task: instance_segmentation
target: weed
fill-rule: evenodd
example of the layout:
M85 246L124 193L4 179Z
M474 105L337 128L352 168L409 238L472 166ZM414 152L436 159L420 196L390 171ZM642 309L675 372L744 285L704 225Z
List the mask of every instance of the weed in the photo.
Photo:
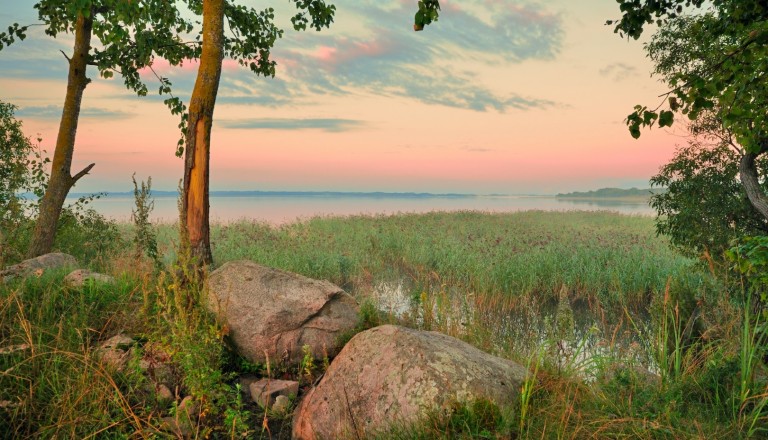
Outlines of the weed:
M135 179L135 173L131 178L134 186L134 196L135 208L132 212L131 218L134 224L134 236L133 240L135 248L135 259L138 263L144 255L152 261L156 271L162 268L162 264L158 253L157 236L149 220L149 216L154 208L154 202L151 197L151 177L148 178L146 183L142 181L140 189Z
M311 348L309 345L305 345L302 347L303 357L300 362L298 370L299 372L299 379L304 379L307 383L311 384L314 380L314 373L316 368L314 360L314 356Z

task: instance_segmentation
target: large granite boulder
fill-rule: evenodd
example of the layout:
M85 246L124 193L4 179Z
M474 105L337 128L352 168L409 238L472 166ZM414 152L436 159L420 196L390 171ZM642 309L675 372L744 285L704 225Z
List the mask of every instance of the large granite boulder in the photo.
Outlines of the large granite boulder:
M42 275L45 271L66 268L73 268L77 266L77 261L73 256L63 253L49 253L38 257L25 260L15 265L9 266L0 272L0 281L7 282L14 278L32 275Z
M316 358L321 358L325 355L334 356L341 348L337 346L339 336L355 327L358 320L358 306L355 300L341 289L329 282L310 279L297 274L266 267L250 261L227 262L209 275L208 282L208 309L215 313L228 330L237 351L252 362L262 362L266 360L265 351L272 363L288 362L295 363L303 358L302 346L308 345Z
M366 438L394 424L406 424L416 422L428 412L446 410L453 404L480 399L487 399L501 406L514 404L518 398L521 386L528 376L526 368L511 361L493 356L455 338L436 332L425 332L386 324L361 333L352 338L331 364L318 386L309 391L301 402L294 419L293 432L294 439Z

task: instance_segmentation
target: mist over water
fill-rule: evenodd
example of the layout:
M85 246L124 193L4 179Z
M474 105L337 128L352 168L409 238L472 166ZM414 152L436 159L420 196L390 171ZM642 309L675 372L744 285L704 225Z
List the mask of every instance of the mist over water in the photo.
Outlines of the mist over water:
M278 225L316 216L376 215L380 214L419 213L437 211L462 211L467 210L491 212L511 212L531 210L558 211L584 210L589 211L605 210L634 215L654 215L654 211L643 201L616 199L563 199L550 196L474 196L452 197L430 196L410 197L394 195L365 196L361 195L340 196L317 193L319 195L259 196L210 196L210 221L222 223L245 219L265 222ZM107 217L120 221L129 221L134 204L132 196L107 196L92 202L90 206ZM168 196L154 197L154 208L150 220L157 222L173 222L178 219L177 198Z

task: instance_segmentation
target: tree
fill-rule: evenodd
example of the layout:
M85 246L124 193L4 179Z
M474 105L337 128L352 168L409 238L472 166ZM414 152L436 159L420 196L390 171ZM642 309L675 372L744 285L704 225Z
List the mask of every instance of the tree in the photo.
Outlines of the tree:
M204 0L201 5L190 1L191 10L202 15L202 50L197 76L186 119L184 175L182 199L182 216L184 220L182 241L188 244L195 266L212 263L209 234L209 173L211 129L223 58L229 56L259 75L275 76L275 62L270 59L270 51L283 32L274 25L274 11L270 8L260 12L222 0ZM336 8L332 5L326 5L323 0L293 0L299 12L291 19L295 30L304 30L308 25L317 30L330 26ZM224 30L225 18L233 35L226 36Z
M164 58L172 65L201 56L201 61L188 113L179 99L171 95L171 82L166 78L158 77L161 84L159 92L171 96L164 101L174 114L183 114L180 126L184 134L177 150L178 155L185 154L185 168L182 200L185 232L193 254L206 264L211 262L208 227L208 176L212 120L223 57L229 56L258 74L275 76L275 63L269 59L271 48L283 32L273 24L274 12L270 7L260 12L223 0L183 0L192 12L203 17L203 28L194 41L185 42L180 36L193 32L192 23L182 18L176 3L165 0L82 0L72 1L42 0L35 5L47 34L54 37L60 33L73 33L75 38L73 55L67 58L69 68L67 92L48 187L42 199L40 212L28 256L35 256L50 251L64 200L71 187L94 167L94 163L72 176L71 165L82 97L89 80L86 75L87 66L96 65L102 77L109 78L115 71L122 75L127 87L144 96L148 90L138 74L140 69L151 66L156 56ZM326 5L322 0L292 0L300 11L292 18L293 28L303 31L309 26L319 30L332 22L335 7ZM418 30L438 19L439 4L437 0L420 0L413 28ZM28 26L13 24L6 33L0 33L0 49L18 39L24 39ZM96 49L92 48L93 35L103 47ZM224 19L233 36L224 36Z
M202 53L198 73L189 106L184 144L185 163L182 196L182 241L188 245L194 265L199 266L213 263L209 235L209 187L210 141L216 97L221 74L221 64L224 56L229 56L259 75L275 76L275 62L270 59L270 52L276 40L284 32L273 25L274 13L271 8L260 13L224 0L203 0L202 9L192 7L198 13L202 13L203 21ZM299 12L291 19L295 30L306 30L308 26L318 31L332 23L336 6L325 4L324 0L293 0ZM418 1L418 10L414 19L414 30L419 30L438 19L439 4L437 0ZM229 37L224 34L225 19L234 36Z
M672 160L661 168L651 179L652 186L664 187L667 191L651 196L651 206L657 211L656 228L657 232L668 236L673 245L688 255L694 257L707 253L717 260L722 259L725 251L730 248L732 240L747 235L760 235L768 233L768 223L751 205L737 176L741 154L725 142L708 142L700 137L692 140L686 145L677 149ZM761 173L768 172L768 163L761 159L757 165Z
M619 0L622 17L616 24L615 31L639 39L645 25L656 22L662 27L657 35L657 53L669 52L667 59L680 62L657 63L657 73L661 73L670 88L667 103L669 110L650 109L639 104L626 120L633 138L640 137L640 128L657 124L661 127L672 125L675 113L680 113L695 121L704 113L715 112L717 120L733 139L734 144L743 151L739 165L739 177L751 203L764 218L768 219L768 199L760 184L756 160L768 151L768 114L765 110L768 88L763 76L768 69L768 9L761 0L712 0L711 10L698 16L683 17L684 6L702 7L705 2L701 0ZM700 58L692 57L690 47L704 56ZM674 52L680 50L686 53L681 57L676 57Z
M198 42L184 42L180 36L192 30L192 25L182 17L174 2L163 0L80 0L72 1L42 0L34 5L47 35L54 37L62 33L75 34L72 56L64 55L69 65L67 89L53 158L50 178L40 204L40 208L28 254L32 257L49 252L53 245L57 226L65 198L72 186L92 169L95 163L72 175L71 169L82 98L86 87L91 80L86 76L87 66L95 66L102 78L111 78L116 71L122 75L126 87L142 96L147 94L147 88L140 77L138 70L150 66L155 56L161 56L174 65L199 53ZM0 49L18 39L23 40L29 27L16 23L8 28L8 33L0 33ZM170 91L170 83L162 82L161 93ZM93 47L94 38L98 41L100 47Z

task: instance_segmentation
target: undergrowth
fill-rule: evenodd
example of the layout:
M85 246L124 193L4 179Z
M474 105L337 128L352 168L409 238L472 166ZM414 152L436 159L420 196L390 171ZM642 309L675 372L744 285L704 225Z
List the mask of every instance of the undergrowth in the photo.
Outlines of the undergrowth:
M484 400L457 402L439 411L426 413L415 425L396 425L376 438L429 439L470 438L756 438L768 435L768 388L765 364L765 326L752 273L727 279L722 273L679 255L653 233L652 219L600 213L549 213L485 214L464 212L382 217L323 218L279 227L244 222L214 226L212 234L216 262L245 258L343 285L362 302L358 332L385 322L444 332L527 366L531 373L515 406L506 409ZM78 257L85 267L101 268L118 278L114 284L87 284L79 289L63 285L61 272L0 284L0 432L11 438L171 438L175 435L163 419L178 417L185 397L200 408L190 422L188 436L199 438L290 438L290 414L266 414L244 394L243 377L300 377L306 387L329 366L323 360L284 366L249 363L228 349L228 331L203 311L204 292L194 280L198 273L184 273L185 257L168 238L170 226L153 225L144 220L138 231L126 225L113 226L120 237L104 248L83 244ZM122 332L135 338L128 367L118 372L101 361L95 351L103 341ZM173 379L172 400L162 400L152 378L139 366L149 360L168 363ZM384 290L404 300L404 306L382 307ZM157 258L143 246L151 246L156 239Z

